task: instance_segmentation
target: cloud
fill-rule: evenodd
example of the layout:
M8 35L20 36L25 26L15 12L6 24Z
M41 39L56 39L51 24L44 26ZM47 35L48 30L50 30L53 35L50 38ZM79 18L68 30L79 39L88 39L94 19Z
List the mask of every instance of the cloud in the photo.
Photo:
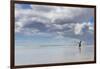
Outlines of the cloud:
M15 32L17 33L21 33L28 35L33 35L31 36L35 35L48 36L55 38L53 37L58 38L64 38L69 37L78 38L80 34L81 38L82 38L83 35L85 30L84 28L86 28L88 24L88 28L87 30L89 35L93 35L93 30L94 24L89 21L90 17L94 17L94 9L92 8L82 8L76 7L78 8L74 7L64 7L54 6L36 5L32 5L20 4L16 4L15 7ZM23 7L26 6L27 8Z
M75 25L74 32L76 35L81 34L82 26L83 25L78 23Z

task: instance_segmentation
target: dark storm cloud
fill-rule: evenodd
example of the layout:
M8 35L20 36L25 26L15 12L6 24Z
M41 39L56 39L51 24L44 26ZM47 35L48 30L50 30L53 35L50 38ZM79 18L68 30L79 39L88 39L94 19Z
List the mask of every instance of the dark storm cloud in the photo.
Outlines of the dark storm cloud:
M34 28L39 30L40 31L44 31L45 32L49 29L45 26L46 25L40 22L34 21L33 21L31 22L29 23L31 24L27 24L22 28Z

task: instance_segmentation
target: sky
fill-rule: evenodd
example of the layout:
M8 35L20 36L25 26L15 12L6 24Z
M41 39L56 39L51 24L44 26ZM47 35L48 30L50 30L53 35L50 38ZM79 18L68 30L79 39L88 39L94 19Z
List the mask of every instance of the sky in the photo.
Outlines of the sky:
M72 43L74 44L80 41L85 42L89 45L93 45L94 39L94 8L84 8L76 7L58 6L41 5L27 4L15 4L15 45L18 46L29 46L46 45L71 45Z

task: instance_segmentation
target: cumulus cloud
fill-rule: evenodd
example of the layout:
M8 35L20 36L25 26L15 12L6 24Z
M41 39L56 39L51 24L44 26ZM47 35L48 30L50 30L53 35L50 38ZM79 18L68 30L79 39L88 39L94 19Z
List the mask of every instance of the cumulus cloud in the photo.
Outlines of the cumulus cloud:
M77 23L75 26L74 32L76 35L81 34L82 26L82 24Z
M57 38L73 37L76 38L76 36L81 35L81 36L83 35L85 30L82 30L88 26L88 27L87 31L91 32L91 36L93 33L93 28L94 30L93 25L94 27L93 23L89 22L89 20L91 16L94 17L94 9L92 8L88 8L72 7L64 7L54 6L36 5L32 5L20 4L16 4L15 7L15 32L18 33L22 33L30 35L38 35L53 36ZM89 32L88 34L90 34ZM26 7L28 8L25 8Z

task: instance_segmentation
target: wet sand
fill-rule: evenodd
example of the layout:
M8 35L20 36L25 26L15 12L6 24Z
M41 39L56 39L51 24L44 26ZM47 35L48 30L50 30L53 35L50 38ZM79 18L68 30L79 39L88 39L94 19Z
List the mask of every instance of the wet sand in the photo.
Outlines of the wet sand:
M62 63L66 62L65 63L69 62L73 62L88 61L93 61L94 59L94 47L92 46L83 47L80 49L79 47L75 46L49 46L45 47L47 46L39 47L34 47L30 46L32 47L27 46L29 47L19 46L21 47L16 47L15 50L15 65L21 65L36 64L43 64L58 63Z

